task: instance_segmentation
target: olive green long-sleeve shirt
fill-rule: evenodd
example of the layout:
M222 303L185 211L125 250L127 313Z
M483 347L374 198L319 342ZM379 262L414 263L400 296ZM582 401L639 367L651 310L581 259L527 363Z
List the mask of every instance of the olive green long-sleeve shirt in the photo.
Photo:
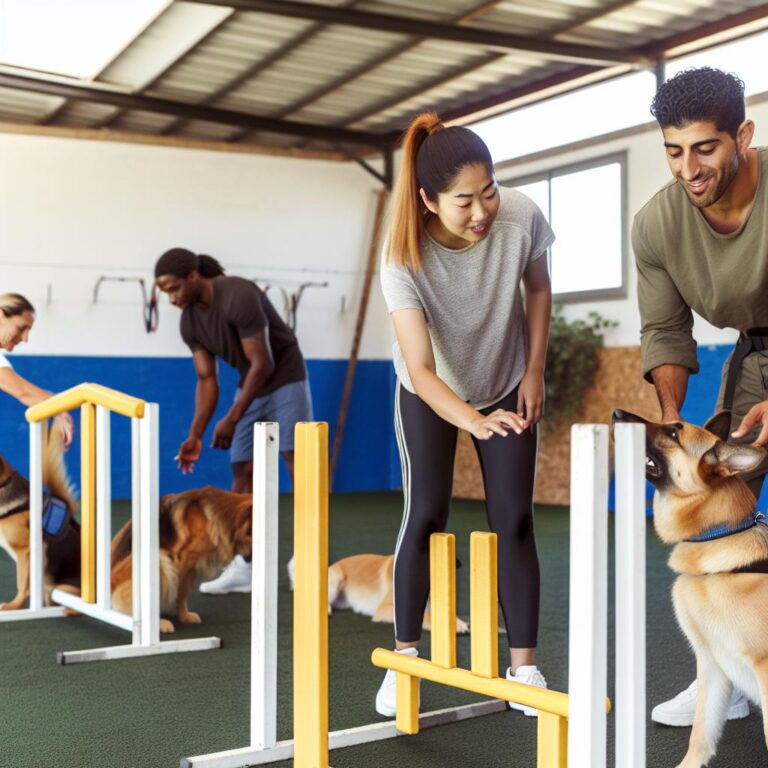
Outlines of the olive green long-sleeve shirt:
M679 183L672 181L655 194L636 215L632 231L632 244L638 272L638 297L641 319L641 345L643 374L650 382L650 370L664 364L676 364L698 373L696 343L692 336L692 310L719 328L729 327L742 331L757 327L768 327L768 148L758 148L758 184L754 204L742 226L735 232L723 235L711 228L700 211L691 204Z

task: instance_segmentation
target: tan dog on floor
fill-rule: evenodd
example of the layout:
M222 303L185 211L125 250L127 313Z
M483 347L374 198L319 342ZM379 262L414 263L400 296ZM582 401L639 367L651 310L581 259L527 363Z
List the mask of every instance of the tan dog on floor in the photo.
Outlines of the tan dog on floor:
M393 578L394 555L361 554L344 558L329 566L328 575L328 590L329 616L333 609L350 609L357 613L372 617L372 622L394 623ZM470 631L466 622L457 617L456 622L456 630L458 634L464 634ZM431 620L428 605L422 625L425 630L431 629ZM292 590L294 585L293 557L288 564L288 571Z
M679 574L672 591L676 618L695 651L697 664L697 701L688 751L678 768L702 768L714 757L726 716L734 685L762 708L765 739L768 747L768 558L768 526L754 514L755 498L738 474L756 469L767 456L763 448L725 443L730 426L730 413L720 412L703 429L687 423L651 423L626 412L615 411L614 422L640 422L646 425L646 476L656 487L653 506L655 530L663 542L674 545L668 562L671 569Z
M64 434L54 420L44 439L43 466L43 483L52 495L64 502L68 517L57 536L44 536L43 546L44 566L44 603L51 606L50 595L55 586L74 593L79 593L80 573L80 543L79 526L72 516L77 504L66 470L63 457ZM29 596L30 582L29 501L29 485L27 480L20 475L0 455L0 545L16 562L16 594L11 600L0 605L0 610L16 610L22 608Z
M160 501L160 593L161 613L175 613L181 623L201 623L200 615L188 609L187 600L197 578L210 578L238 554L250 559L252 551L252 495L240 494L208 486L178 494L165 494ZM112 539L112 608L125 613L132 614L132 588L131 525L130 521ZM173 623L166 618L160 621L160 631L166 633L175 631Z

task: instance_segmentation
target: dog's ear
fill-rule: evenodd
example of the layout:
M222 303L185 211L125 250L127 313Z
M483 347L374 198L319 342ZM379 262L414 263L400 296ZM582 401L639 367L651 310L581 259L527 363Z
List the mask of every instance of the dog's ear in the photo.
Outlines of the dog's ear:
M723 441L727 441L730 435L731 413L729 410L721 410L713 415L704 425L703 428L710 432Z
M727 444L723 441L719 441L703 455L704 462L723 476L728 476L751 471L757 468L766 457L766 450L759 447Z

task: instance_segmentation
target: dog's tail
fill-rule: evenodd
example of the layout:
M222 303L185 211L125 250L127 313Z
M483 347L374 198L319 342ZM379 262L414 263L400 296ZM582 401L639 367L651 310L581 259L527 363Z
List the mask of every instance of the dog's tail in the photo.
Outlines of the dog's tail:
M112 593L111 597L112 607L116 610L130 615L133 611L132 594L132 555L129 555L113 566L111 573L111 581ZM174 613L176 598L178 591L178 573L167 551L161 548L159 555L160 567L160 606L161 612Z
M67 505L69 511L74 512L76 505L76 494L69 478L63 456L64 452L64 433L56 421L47 429L47 433L44 443L42 477L43 483L52 495L64 501Z

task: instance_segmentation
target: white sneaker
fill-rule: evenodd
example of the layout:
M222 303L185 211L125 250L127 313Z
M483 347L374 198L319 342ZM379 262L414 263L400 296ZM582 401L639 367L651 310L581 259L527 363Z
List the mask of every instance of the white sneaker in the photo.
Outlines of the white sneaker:
M386 717L395 717L396 713L396 672L388 669L377 693L375 701L375 708L377 713ZM418 648L406 648L401 650L397 650L394 652L412 656L418 656Z
M507 668L506 675L506 679L546 689L547 685L545 678L535 665L518 666L516 674L511 674L511 668ZM507 702L508 708L520 710L527 716L534 717L538 716L538 711L534 708L521 704L513 702Z
M235 592L242 593L250 593L252 589L252 564L248 562L240 555L236 555L217 578L201 583L199 587L200 592L208 594L223 594Z
M670 726L689 726L693 724L696 702L697 684L695 680L690 686L673 698L654 707L651 714L651 719L655 722ZM750 712L748 700L743 693L734 687L732 693L727 716L728 720L740 719L748 716Z

